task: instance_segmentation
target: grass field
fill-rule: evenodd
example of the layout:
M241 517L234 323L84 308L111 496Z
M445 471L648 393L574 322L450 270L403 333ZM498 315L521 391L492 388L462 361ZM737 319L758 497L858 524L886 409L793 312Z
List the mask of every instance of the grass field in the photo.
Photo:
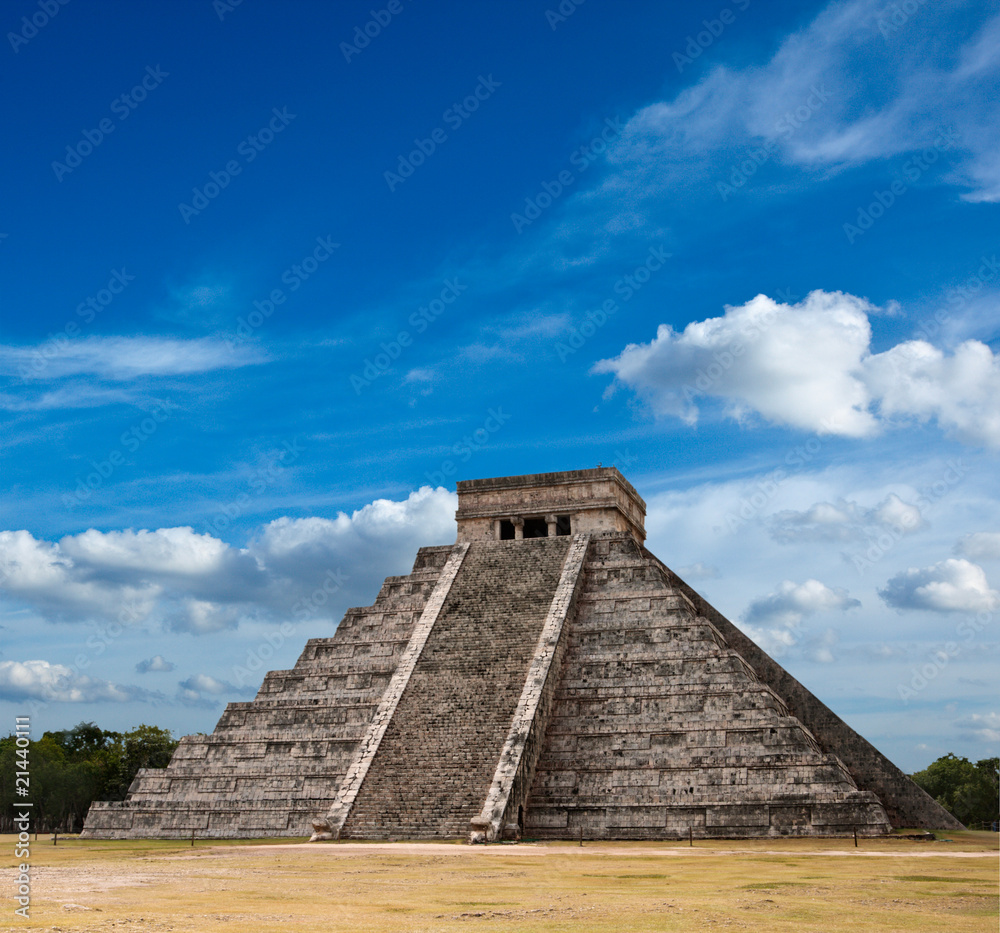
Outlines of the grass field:
M933 843L900 839L854 840L767 840L678 843L564 843L473 847L457 844L289 844L293 840L270 840L255 844L228 842L107 842L61 837L55 848L49 835L31 844L31 919L14 916L15 836L0 836L4 862L0 930L99 931L420 931L638 931L747 930L830 933L838 931L896 931L900 933L994 931L998 928L998 834L968 832L941 834Z

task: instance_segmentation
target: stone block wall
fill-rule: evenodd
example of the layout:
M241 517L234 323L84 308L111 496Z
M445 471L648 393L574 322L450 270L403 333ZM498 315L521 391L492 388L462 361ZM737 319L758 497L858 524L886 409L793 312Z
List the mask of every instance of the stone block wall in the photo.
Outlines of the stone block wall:
M613 531L629 532L641 543L644 539L645 502L615 467L592 469L458 482L459 507L456 514L459 541L472 541L494 536L494 521L511 516L543 516L547 514L569 514L572 518L572 533L595 533Z
M672 586L662 566L644 556L629 535L608 535L593 539L585 568L586 578L573 621L551 719L529 799L526 835L545 838L571 837L652 839L674 836L723 837L844 833L856 826L862 834L878 834L890 829L884 812L874 794L859 790L840 760L820 749L811 733L791 715L782 700L729 645L716 626L698 612L688 596Z
M958 821L870 743L855 731L694 590L664 566L659 560L644 552L661 566L673 586L688 597L700 613L710 620L744 659L762 683L768 684L783 698L792 714L807 725L822 749L837 753L859 787L873 792L880 800L892 825L897 828L964 829Z
M332 637L310 639L293 669L269 672L253 702L228 704L213 734L185 737L167 769L140 772L125 802L93 804L83 834L94 838L306 836L314 819L338 811L330 835L358 838L467 838L473 817L496 835L523 806L527 836L644 839L838 834L886 832L890 825L956 828L953 818L648 551L624 518L626 530L510 541L476 538L454 546L420 549L411 574L387 578L372 606L349 610ZM550 498L576 483L617 482L602 470L557 475ZM504 481L475 481L484 495L504 486Z
M228 704L213 734L184 737L168 768L140 772L125 802L94 803L88 815L83 836L92 838L183 837L191 834L216 838L309 834L310 821L329 806L386 687L452 547L421 548L410 575L387 578L373 606L348 610L332 638L310 638L293 669L268 672L254 701Z

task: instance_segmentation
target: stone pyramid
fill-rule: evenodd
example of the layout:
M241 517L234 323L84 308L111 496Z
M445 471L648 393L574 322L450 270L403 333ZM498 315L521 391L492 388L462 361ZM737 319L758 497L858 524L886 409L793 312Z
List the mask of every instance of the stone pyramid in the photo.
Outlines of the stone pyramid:
M212 735L185 736L167 769L140 771L125 801L92 805L83 835L91 838L300 836L312 832L314 838L533 838L644 839L885 833L892 827L958 828L960 824L644 547L645 502L614 467L460 482L457 544L420 549L410 575L387 578L372 607L350 609L332 637L310 639L293 669L269 672L253 702L229 703Z

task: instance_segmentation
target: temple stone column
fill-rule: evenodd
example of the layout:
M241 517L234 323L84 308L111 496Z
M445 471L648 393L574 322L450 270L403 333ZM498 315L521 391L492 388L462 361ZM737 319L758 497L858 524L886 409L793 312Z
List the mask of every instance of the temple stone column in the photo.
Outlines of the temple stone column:
M512 517L511 521L514 525L515 531L515 540L519 540L523 539L524 519L520 517Z
M557 530L557 518L555 514L545 515L545 520L547 524L547 533L550 538L556 536Z

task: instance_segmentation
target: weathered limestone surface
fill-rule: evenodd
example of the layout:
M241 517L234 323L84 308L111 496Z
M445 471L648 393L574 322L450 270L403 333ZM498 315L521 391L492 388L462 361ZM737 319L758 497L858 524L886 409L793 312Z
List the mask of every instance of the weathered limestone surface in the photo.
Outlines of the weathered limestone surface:
M645 556L630 536L610 534L594 537L586 566L586 582L578 602L544 748L530 792L526 834L539 837L656 838L686 835L723 837L849 833L877 834L890 829L885 813L874 793L861 791L837 757L822 752L812 734L791 715L781 699L727 643L713 623L699 613L688 596L672 585L660 563Z
M785 702L791 714L807 725L823 749L835 750L859 786L871 791L878 797L893 827L923 827L955 830L965 828L903 772L810 692L734 625L657 559L653 558L663 569L673 585L690 599L700 613L710 620L727 641L746 661L760 680L770 686Z
M459 542L495 536L495 521L513 515L519 519L561 514L572 514L572 533L596 533L608 531L627 531L641 544L644 539L645 502L616 468L597 468L592 469L464 481L458 483L459 508L456 514Z
M476 541L470 545L461 570L450 591L340 834L342 838L453 837L466 835L472 817L479 814L486 799L561 572L570 543L569 536L509 542Z
M93 804L83 835L99 838L305 836L314 824L318 838L461 837L482 841L513 836L615 838L719 837L883 833L892 825L956 829L957 821L642 546L645 503L616 469L598 469L459 482L458 544L420 549L411 575L387 578L373 606L349 610L332 638L310 639L293 670L269 672L253 703L229 703L213 734L185 737L167 769L140 772L125 802Z
M420 549L411 575L387 578L373 606L349 610L332 637L309 639L293 670L269 672L253 702L229 703L213 734L184 737L168 768L140 771L126 802L94 803L88 815L83 836L96 838L187 837L194 830L199 836L221 838L307 834L311 820L328 810L425 605L453 548L446 546Z
M364 737L355 750L354 757L341 784L333 805L316 835L331 838L338 838L398 706L446 600L468 550L469 544L457 544L444 567L433 592L427 602L392 678Z
M485 842L503 838L505 826L514 826L518 837L523 828L523 814L536 765L542 750L545 733L568 639L562 637L564 628L575 612L577 599L584 579L583 568L590 541L589 535L577 535L573 539L528 672L482 813L474 821L473 831L483 832Z

